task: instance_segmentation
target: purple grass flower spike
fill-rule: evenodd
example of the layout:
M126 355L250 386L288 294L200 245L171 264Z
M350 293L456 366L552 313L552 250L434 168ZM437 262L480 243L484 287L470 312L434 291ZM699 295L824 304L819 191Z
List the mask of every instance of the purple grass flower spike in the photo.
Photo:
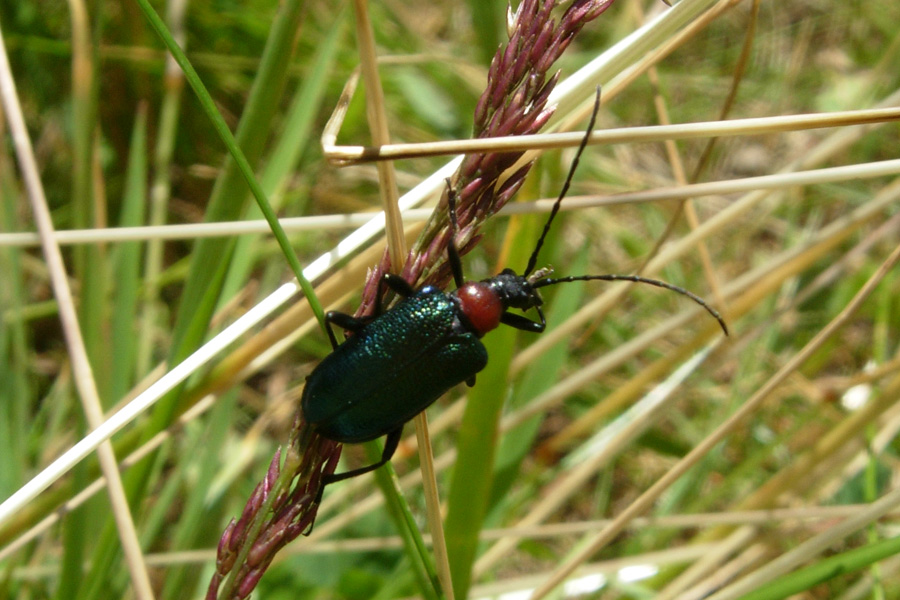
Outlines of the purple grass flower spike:
M323 475L334 473L342 446L315 434L298 413L287 444L275 453L265 477L256 487L239 518L228 524L218 545L216 569L208 588L206 599L243 599L250 595L279 550L303 533L308 534L315 520ZM557 24L551 16L558 0L523 0L516 10L508 14L509 43L498 49L489 68L487 86L476 106L473 137L480 138L538 133L554 112L546 103L560 75L549 70L582 27L609 7L613 0L578 0L558 3L566 7ZM458 233L456 243L462 256L479 242L481 224L510 200L521 187L533 163L517 165L525 152L515 152L467 155L449 184L457 195ZM446 190L440 204L398 272L412 285L432 284L442 287L452 278L445 258L450 237ZM386 251L382 260L368 275L358 316L371 314L380 277L392 268Z
M217 551L216 570L207 591L207 600L247 598L279 550L291 541L311 529L318 507L317 500L323 473L334 473L340 454L340 445L310 433L298 416L289 443L275 453L265 477L257 486L251 495L239 519L230 522L220 540Z

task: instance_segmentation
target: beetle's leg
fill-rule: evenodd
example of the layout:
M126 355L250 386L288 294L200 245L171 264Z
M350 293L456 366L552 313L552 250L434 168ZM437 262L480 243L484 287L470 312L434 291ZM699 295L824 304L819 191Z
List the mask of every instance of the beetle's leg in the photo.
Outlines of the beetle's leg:
M372 320L371 318L360 318L354 317L348 314L335 311L329 311L326 315L326 323L333 324L338 327L355 333L360 330Z
M475 385L476 381L476 377L477 376L473 375L465 381L465 382L468 387L472 387Z
M404 279L400 276L389 273L383 275L382 280L383 284L388 286L394 292L404 298L411 296L415 293L415 289Z
M521 315L504 311L499 320L503 323L514 328L529 332L540 333L545 330L546 324L544 315L540 307L535 307L540 318L540 321L533 321Z
M455 237L458 231L458 225L456 209L456 192L451 186L449 178L446 180L448 191L448 210L450 222L450 237L447 248L448 254L448 259L457 289L463 286L465 282L462 267L460 255L455 243Z
M384 447L381 458L378 462L370 465L342 473L323 476L320 492L324 486L370 472L375 470L387 463L391 458L395 452L400 442L403 428L402 425L387 434Z
M326 329L331 343L335 350L339 345L335 336L332 325L334 325L346 331L357 332L369 322L368 320L360 319L354 317L348 314L335 311L328 311L325 316Z
M375 306L375 317L380 316L383 312L383 294L385 285L401 297L406 298L414 294L415 290L406 280L399 276L391 273L385 273L380 280L377 292Z

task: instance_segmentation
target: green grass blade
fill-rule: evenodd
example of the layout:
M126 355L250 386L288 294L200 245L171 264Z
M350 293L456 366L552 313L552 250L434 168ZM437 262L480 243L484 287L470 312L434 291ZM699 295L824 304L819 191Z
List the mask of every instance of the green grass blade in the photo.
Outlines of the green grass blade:
M519 478L522 461L533 450L539 427L544 420L543 415L537 415L504 434L498 448L490 505L492 510L506 497L512 486ZM509 409L520 407L549 389L559 378L559 373L570 356L568 350L569 338L555 344L542 354L539 360L534 361L517 384L509 402ZM563 322L582 305L585 286L584 281L559 285L546 313L547 327L548 332ZM561 260L548 261L548 264L566 265L565 271L560 271L560 275L577 274L586 274L589 250L586 246L570 265ZM562 223L550 233L564 231ZM547 249L554 247L554 240L548 240Z
M483 64L490 64L496 50L506 39L504 32L507 3L503 2L480 0L469 0L469 9L471 13L471 22L476 35L474 36L478 44L480 59Z
M96 55L99 36L88 26L103 22L103 10L98 6L96 18L90 21L72 16L72 171L71 190L73 206L72 225L78 228L103 227L106 207L99 205L103 198L94 187L94 171L98 158L95 153L98 133L98 63ZM105 404L110 402L109 388L111 359L108 342L109 327L108 316L108 278L106 270L106 247L91 244L77 247L74 252L75 275L80 284L78 307L79 324L101 402Z
M22 313L28 302L22 265L23 252L16 247L0 248L0 271L3 275L3 283L0 287L0 378L4 383L0 388L0 457L20 457L28 460L7 460L0 472L0 494L6 497L12 494L23 482L26 466L31 464L32 456L27 443L28 435L21 425L30 421L28 400L33 397L34 392L27 376L30 366L29 348L31 343ZM18 192L12 184L15 180L10 164L0 155L0 231L15 231L23 228L17 215L17 202Z
M221 464L221 448L226 445L226 438L233 419L237 396L235 392L227 394L218 401L210 418L204 420L209 426L193 429L182 447L191 459L181 462L180 469L184 472L181 478L186 485L179 502L182 508L176 528L170 536L173 550L188 550L208 544L210 533L221 526L220 510L213 510L208 504L208 492ZM185 590L191 590L198 586L201 571L191 566L170 569L160 598L179 599L185 597Z
M147 219L147 225L161 226L166 224L169 210L172 190L172 167L177 165L173 158L176 149L183 97L184 79L166 60L164 66L165 82L157 118L156 137L152 153L152 178ZM153 365L158 330L161 326L160 275L164 267L165 246L162 240L154 239L147 242L143 272L145 291L142 304L137 346L136 370L140 377L149 372ZM187 4L180 5L180 10L172 10L166 17L175 33L183 32ZM169 327L168 322L163 327Z
M900 535L895 537L871 544L824 559L817 563L801 569L777 579L744 596L740 600L777 600L810 590L815 586L840 576L850 574L869 567L882 560L900 554Z
M487 367L478 374L476 385L470 390L457 441L457 459L453 471L448 499L448 510L445 527L445 534L455 597L460 598L467 597L471 581L471 568L475 558L481 529L488 509L493 481L493 468L498 442L498 425L509 386L508 372L514 353L516 330L502 325L483 340L490 358ZM513 249L509 254L509 265L516 266L526 264L534 242L508 245ZM529 224L535 227L523 227L518 233L517 239L536 240L537 220L532 219Z
M414 517L404 496L398 492L395 473L391 464L389 463L374 472L376 481L384 496L386 509L394 522L398 533L403 541L404 548L420 591L424 598L434 599L441 598L439 581L430 551L425 545ZM378 442L365 443L365 449L370 461L375 462L381 458L382 450Z
M448 512L444 528L455 598L466 598L471 581L471 568L475 558L480 533L489 502L493 480L493 465L497 442L497 429L501 412L506 395L508 370L514 351L516 331L508 327L501 327L483 340L490 356L488 366L478 374L476 386L470 390L465 411L457 439L458 456L454 468L448 500Z
M300 84L284 121L283 131L266 163L266 167L260 181L265 194L270 198L274 208L278 209L283 202L283 191L290 177L297 167L306 150L314 143L310 136L317 117L320 113L330 76L334 69L341 42L346 34L347 11L341 11L336 17L333 25L324 40L318 45L310 75ZM243 235L238 241L232 265L226 280L223 296L227 298L246 283L247 276L255 261L258 238ZM263 215L257 206L251 206L247 214L247 220L259 219Z
M136 330L141 261L141 244L137 242L128 242L115 247L112 258L113 280L115 300L112 305L111 347L114 364L111 375L110 390L112 399L122 398L134 383L136 374L135 369L138 336ZM122 227L137 226L143 223L147 196L147 123L146 108L141 108L137 114L132 135L120 221Z
M147 0L136 1L185 74L204 110L231 155L216 183L205 217L208 222L237 219L244 213L246 191L241 181L246 182L275 235L320 323L324 323L324 316L311 285L302 275L302 269L253 172L251 163L258 161L286 80L291 51L303 15L303 2L291 0L282 5L272 30L254 86L236 134L232 134L198 75L160 17ZM171 362L177 362L197 346L205 333L215 302L210 301L209 294L217 295L222 280L217 283L213 275L220 270L215 265L229 262L233 248L227 239L197 240L193 254L191 271L187 280L176 326ZM173 404L170 400L159 408L167 421Z

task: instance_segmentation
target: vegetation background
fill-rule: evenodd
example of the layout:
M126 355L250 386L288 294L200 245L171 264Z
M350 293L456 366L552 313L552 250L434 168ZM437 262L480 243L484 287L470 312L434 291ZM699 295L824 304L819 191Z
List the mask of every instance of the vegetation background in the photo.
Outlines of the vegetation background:
M895 518L900 379L897 270L889 270L861 303L852 302L900 242L897 171L900 131L896 123L697 140L591 146L584 155L571 195L618 198L619 203L563 214L541 259L559 274L634 272L649 260L647 273L699 293L719 307L732 329L728 340L684 298L650 288L571 284L547 291L549 332L540 338L504 328L485 338L493 361L474 389L457 389L430 410L442 498L457 480L493 473L486 522L447 527L450 543L481 533L477 556L451 551L454 574L473 572L469 597L498 597L566 582L551 593L565 596L697 598L728 585L715 598L740 597L892 598L900 596ZM54 222L59 230L258 219L214 126L177 70L168 70L163 46L137 2L24 1L0 4L0 28ZM684 2L678 9L695 6L694 29L651 27L652 47L673 43L670 53L642 53L632 75L606 82L598 129L745 118L898 106L900 89L900 5L894 1ZM226 523L240 511L290 427L305 376L330 348L308 313L300 309L227 347L180 390L112 439L120 461L151 439L161 443L151 459L134 459L121 471L157 598L202 597L212 571L215 545ZM154 1L186 51L282 217L341 214L378 210L378 179L373 165L337 168L324 159L318 139L359 59L352 6L330 1ZM197 265L195 237L123 242L101 241L99 232L63 248L87 351L105 412L109 412L291 277L270 235L238 235L223 230L204 252L230 260ZM88 431L43 254L35 243L8 234L36 230L7 130L0 146L0 497L7 498ZM389 125L394 141L419 142L467 138L492 53L505 38L505 1L386 0L370 3ZM0 596L22 598L106 598L135 596L107 494L101 490L19 547L14 541L97 478L93 455L0 527ZM260 582L258 597L386 598L434 594L417 579L367 476L329 489L312 535L289 546ZM560 62L564 79L668 8L657 0L620 0L584 30ZM493 218L479 247L463 260L472 279L524 264L544 217ZM465 393L471 406L492 398L506 401L496 456L455 462L473 471L452 473ZM352 313L365 273L384 247L378 240L368 254L339 268L321 297ZM545 152L519 199L555 197L572 158L572 150ZM348 227L318 225L289 237L304 266L332 250ZM394 458L415 516L425 520L413 441ZM339 134L342 144L368 143L364 93L355 94ZM694 193L685 206L667 189L690 181L729 182L782 173L784 179ZM406 191L447 162L441 157L397 161L397 183ZM648 502L650 520L633 518L631 504L673 472L677 477ZM185 309L187 294L217 314L210 328ZM817 182L793 172L849 167ZM275 40L286 19L299 24L299 35ZM208 277L224 283L221 296L205 298ZM659 189L661 198L646 202L628 192ZM612 536L607 519L625 516L624 531ZM366 461L358 448L345 448L347 464Z

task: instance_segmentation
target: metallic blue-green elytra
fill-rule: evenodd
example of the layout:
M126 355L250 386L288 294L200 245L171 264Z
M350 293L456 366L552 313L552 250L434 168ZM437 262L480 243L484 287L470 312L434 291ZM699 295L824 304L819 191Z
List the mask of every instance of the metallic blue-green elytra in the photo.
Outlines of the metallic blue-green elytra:
M323 437L343 443L359 443L387 435L425 409L452 387L471 378L486 366L488 358L486 350L475 334L461 325L456 300L434 287L428 286L421 289L357 331L321 362L308 378L302 399L302 409L306 420Z

